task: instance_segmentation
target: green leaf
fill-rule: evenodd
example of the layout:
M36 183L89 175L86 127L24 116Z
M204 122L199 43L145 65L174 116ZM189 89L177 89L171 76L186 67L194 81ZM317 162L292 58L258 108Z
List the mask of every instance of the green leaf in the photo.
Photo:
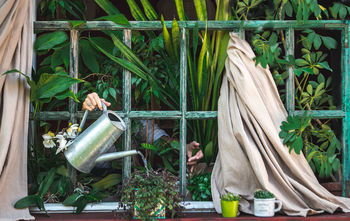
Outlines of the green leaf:
M307 161L310 162L313 158L313 157L319 152L314 150L310 152L307 156Z
M59 100L63 100L67 98L71 98L72 99L76 102L78 103L80 102L77 97L76 95L72 90L68 89L69 90L66 90L62 92L55 95L55 99L56 98Z
M295 61L296 65L300 66L304 66L308 65L308 62L303 59L296 59Z
M336 40L330 37L325 36L321 36L323 42L326 48L327 47L329 49L336 49L337 45L337 44Z
M63 201L63 205L68 206L70 206L74 205L77 200L81 197L83 197L83 194L82 194L78 192L74 193L68 197Z
M307 88L307 92L311 95L313 94L313 89L311 84L308 84L306 90Z
M38 192L38 195L41 197L47 192L51 185L54 180L56 171L56 168L51 168L49 172L47 174L42 183L40 184Z
M291 146L292 150L293 148L294 150L297 154L300 154L301 149L302 151L303 145L303 141L301 136L297 136L297 139L296 137L295 141Z
M180 42L180 32L178 22L174 19L173 18L172 25L172 38L173 50L177 60L179 59Z
M346 17L347 13L347 11L343 4L340 6L339 13L339 17L340 19L344 19Z
M320 47L322 43L320 36L321 35L316 34L314 39L313 44L316 50L318 50Z
M86 24L86 21L80 20L69 20L68 22L70 23L73 29L83 25Z
M142 12L138 5L137 4L134 0L127 0L127 3L129 6L131 13L135 20L140 21L145 21L147 20L145 16Z
M95 0L96 3L109 15L113 15L118 14L120 13L118 9L108 0Z
M35 49L39 51L42 50L47 50L51 49L56 46L68 40L67 34L65 32L61 31L55 31L57 32L46 33L39 36L36 40L34 46Z
M112 14L114 15L110 15L97 18L96 20L106 20L114 22L114 23L119 25L130 26L130 24L127 18L122 14Z
M95 189L98 190L108 189L107 188L114 186L118 184L122 181L121 175L119 174L112 173L104 177L104 178L97 182L90 185Z
M207 162L211 162L210 161L213 157L214 153L213 142L211 141L205 146L204 153L204 157L205 157Z
M332 17L336 19L340 8L340 3L335 2L331 8L330 9Z
M178 15L180 21L184 21L186 16L185 15L183 3L183 0L175 0L176 7Z
M14 204L14 208L19 209L28 208L26 207L33 206L37 206L37 198L40 196L36 195L29 195L25 197L24 197L19 200Z
M330 71L333 71L329 66L327 61L325 61L317 63L322 67Z
M176 61L176 55L174 51L173 45L173 41L171 36L166 27L163 16L161 16L161 20L163 28L162 30L163 30L164 45L166 50L168 54L172 59L174 61Z
M285 11L288 17L292 17L293 13L293 9L292 6L288 0L287 2L284 6Z
M94 73L99 73L100 67L99 69L99 64L97 60L96 53L90 45L90 44L87 40L83 39L79 41L81 42L80 43L81 47L80 47L82 59L87 68Z
M62 76L55 74L48 74L45 76L49 77L45 80L45 84L40 84L38 88L37 95L38 99L48 98L53 97L59 93L60 93L68 89L72 84L84 82L84 81L79 79L73 78L69 76ZM42 78L46 75L41 75Z
M115 88L110 87L109 90L109 94L115 99L116 99L117 93Z
M149 2L148 0L141 0L141 3L144 9L146 15L149 20L156 20L158 19L158 15L152 6Z
M151 144L147 143L141 143L141 147L143 147L145 149L154 150L158 150L158 148Z
M193 0L197 15L198 19L198 20L202 21L206 21L207 19L207 13L206 4L205 0Z
M339 169L340 165L340 160L337 158L336 158L333 163L332 166L333 171L337 171Z

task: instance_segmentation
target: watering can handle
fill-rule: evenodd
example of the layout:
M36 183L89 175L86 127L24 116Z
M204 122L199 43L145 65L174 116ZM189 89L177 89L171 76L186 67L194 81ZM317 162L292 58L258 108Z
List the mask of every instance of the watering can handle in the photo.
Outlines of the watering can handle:
M85 110L82 120L79 127L80 127L80 131L82 131L85 124L85 122L87 118L89 111L90 110ZM103 108L103 112L104 114L107 113L107 109L106 105L102 102L101 103Z

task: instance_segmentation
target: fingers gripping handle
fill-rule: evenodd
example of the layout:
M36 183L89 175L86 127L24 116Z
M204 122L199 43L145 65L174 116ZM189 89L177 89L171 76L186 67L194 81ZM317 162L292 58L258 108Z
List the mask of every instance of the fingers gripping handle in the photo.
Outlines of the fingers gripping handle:
M89 111L87 110L85 110L81 123L79 127L80 127L80 131L82 131L86 121ZM103 109L103 114L106 114L107 113L107 109L106 105L102 102L101 102Z

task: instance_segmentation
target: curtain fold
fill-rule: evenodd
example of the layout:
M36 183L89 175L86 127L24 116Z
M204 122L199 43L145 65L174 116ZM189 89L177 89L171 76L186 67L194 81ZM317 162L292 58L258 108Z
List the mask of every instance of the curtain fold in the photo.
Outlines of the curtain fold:
M35 219L30 214L28 209L15 209L13 206L16 201L27 195L27 144L29 113L29 88L24 77L18 74L1 75L10 69L17 69L26 74L31 76L33 46L33 6L34 2L30 0L0 0L0 106L0 183L0 220L4 220Z
M254 53L248 43L240 39L236 34L231 33L227 50L228 56L225 65L225 72L221 88L218 104L218 132L219 152L213 170L211 182L213 200L216 211L221 214L220 196L228 191L241 195L239 210L248 213L253 213L253 194L256 189L267 189L283 202L282 210L285 214L293 216L304 216L326 212L332 213L338 210L350 213L350 198L337 197L333 195L320 185L303 154L298 155L293 151L289 153L288 148L284 146L279 136L281 122L285 120L287 115L279 96L278 91L269 69L264 69L259 65L255 67Z

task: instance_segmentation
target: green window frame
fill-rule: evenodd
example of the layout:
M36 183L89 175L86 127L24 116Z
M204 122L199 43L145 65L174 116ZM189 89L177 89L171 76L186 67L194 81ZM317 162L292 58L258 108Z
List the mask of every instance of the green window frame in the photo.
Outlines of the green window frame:
M186 31L196 28L203 29L207 26L208 30L225 30L238 32L242 38L246 30L253 30L265 28L285 31L287 46L286 55L294 55L294 31L307 28L329 30L337 30L341 32L341 77L342 81L340 85L342 94L340 110L314 110L310 111L313 118L325 119L342 119L343 175L343 196L350 196L350 154L349 149L350 127L350 90L346 90L350 85L350 74L349 21L329 20L298 22L293 20L287 21L256 21L180 21L179 25L181 32L180 55L180 109L171 111L131 111L131 73L125 69L123 72L123 107L122 111L117 112L125 121L127 128L123 135L124 150L129 150L131 147L131 135L130 120L138 118L159 119L173 119L180 120L180 175L181 185L180 190L183 195L186 191L186 126L187 120L196 119L208 119L217 117L217 111L188 111L186 105L187 78L186 35ZM107 30L124 30L124 41L130 48L131 44L131 30L162 30L162 25L160 21L132 21L130 27L126 27L107 21L88 21L83 25L73 29L71 25L68 21L37 21L33 23L35 31L52 31L59 30L70 31L70 65L69 72L72 77L77 77L78 73L78 37L80 32L88 30L92 31ZM40 112L36 118L46 120L69 120L75 123L84 113L80 111L76 111L76 105L73 101L69 101L69 111L47 112ZM286 107L289 114L294 115L302 115L304 111L295 110L294 97L295 86L293 69L289 66L288 71L289 74L286 86ZM128 157L123 159L123 178L130 176L131 168L131 158ZM98 113L93 113L89 115L90 120L98 117ZM78 90L77 85L73 85L71 89L76 93ZM164 22L168 28L171 28L171 21ZM71 170L72 177L74 180L74 170Z

